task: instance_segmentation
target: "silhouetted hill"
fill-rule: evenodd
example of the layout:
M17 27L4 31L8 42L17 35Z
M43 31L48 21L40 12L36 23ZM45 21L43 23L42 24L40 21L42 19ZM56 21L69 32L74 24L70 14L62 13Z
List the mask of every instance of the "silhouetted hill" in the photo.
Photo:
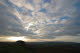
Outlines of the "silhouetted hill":
M80 53L80 43L66 42L26 42L26 43L22 41L18 41L16 42L0 42L0 53Z

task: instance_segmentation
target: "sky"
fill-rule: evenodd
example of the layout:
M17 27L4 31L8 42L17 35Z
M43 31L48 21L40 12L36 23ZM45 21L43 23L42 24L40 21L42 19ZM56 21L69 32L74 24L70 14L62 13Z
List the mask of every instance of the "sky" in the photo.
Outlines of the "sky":
M57 41L72 42L79 42L80 44L80 0L0 0L0 41L2 41L11 41L7 39L7 40L6 39L6 38L14 36L12 37L25 37L26 40L27 38L27 42L29 38L29 40L44 41Z

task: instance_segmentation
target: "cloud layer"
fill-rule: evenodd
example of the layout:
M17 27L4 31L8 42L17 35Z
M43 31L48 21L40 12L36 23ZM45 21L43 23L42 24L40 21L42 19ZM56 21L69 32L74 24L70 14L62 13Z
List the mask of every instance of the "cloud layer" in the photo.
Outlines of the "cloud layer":
M1 35L6 34L23 35L28 37L32 39L38 39L36 38L45 39L56 39L58 35L59 37L62 36L60 37L64 36L62 37L67 36L77 36L75 37L80 36L77 34L80 34L80 14L79 16L80 12L79 10L80 8L80 3L79 5L80 1L78 0L1 0L0 3L0 7L1 5L0 10L0 34L3 34Z
M8 2L4 0L0 0L0 35L15 35L16 34L17 36L17 32L19 32L23 31L22 28L23 30L22 24L20 22L22 21L18 21L20 20L14 15L15 11L15 9L7 3Z

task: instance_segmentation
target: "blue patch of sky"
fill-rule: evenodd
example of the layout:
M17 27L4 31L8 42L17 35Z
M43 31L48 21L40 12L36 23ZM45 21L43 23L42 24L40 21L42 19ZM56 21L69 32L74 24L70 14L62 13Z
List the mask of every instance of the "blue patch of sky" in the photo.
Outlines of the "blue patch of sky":
M67 16L63 16L65 17L62 17L58 20L62 21L63 19L68 20L70 18Z
M46 13L48 11L44 8L43 8L39 11L42 12Z
M22 6L21 8L16 6L14 7L16 8L18 12L22 12L23 11L22 7L23 8Z
M77 2L75 5L75 7L80 9L80 2Z
M10 6L14 6L13 5L9 0L5 0L5 2L9 4Z
M30 10L28 10L29 13L30 11L30 13L34 11Z
M70 17L66 16L62 17L59 19L59 23L60 22L64 20L69 20ZM60 26L64 26L66 24L59 24Z
M73 25L80 26L80 17L76 17L74 22Z
M27 2L32 3L33 3L33 0L27 0Z
M31 10L27 10L30 12L30 16L33 16L31 13L33 12ZM31 17L31 18L32 18L33 17Z
M50 21L54 23L56 20L52 19Z
M15 9L19 12L24 12L23 8L25 7L19 7L11 3ZM30 14L32 11L28 9L28 11ZM29 15L32 16L31 14Z
M50 0L43 0L44 3L50 3L52 1Z
M5 0L9 5L17 9L17 11L22 12L22 10L23 12L22 7L19 7L15 5L8 0Z
M74 25L79 26L80 26L80 23L79 22L75 22Z

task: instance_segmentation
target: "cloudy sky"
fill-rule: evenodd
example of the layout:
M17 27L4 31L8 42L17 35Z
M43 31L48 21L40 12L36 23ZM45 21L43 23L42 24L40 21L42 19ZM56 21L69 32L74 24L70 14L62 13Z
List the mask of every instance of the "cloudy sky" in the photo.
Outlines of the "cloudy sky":
M24 36L29 39L34 39L38 41L48 41L46 40L53 41L65 41L70 42L68 41L73 42L80 42L80 0L0 0L0 38L1 42L4 38L5 41L5 38L3 37L10 36L15 36L13 37L20 36Z

